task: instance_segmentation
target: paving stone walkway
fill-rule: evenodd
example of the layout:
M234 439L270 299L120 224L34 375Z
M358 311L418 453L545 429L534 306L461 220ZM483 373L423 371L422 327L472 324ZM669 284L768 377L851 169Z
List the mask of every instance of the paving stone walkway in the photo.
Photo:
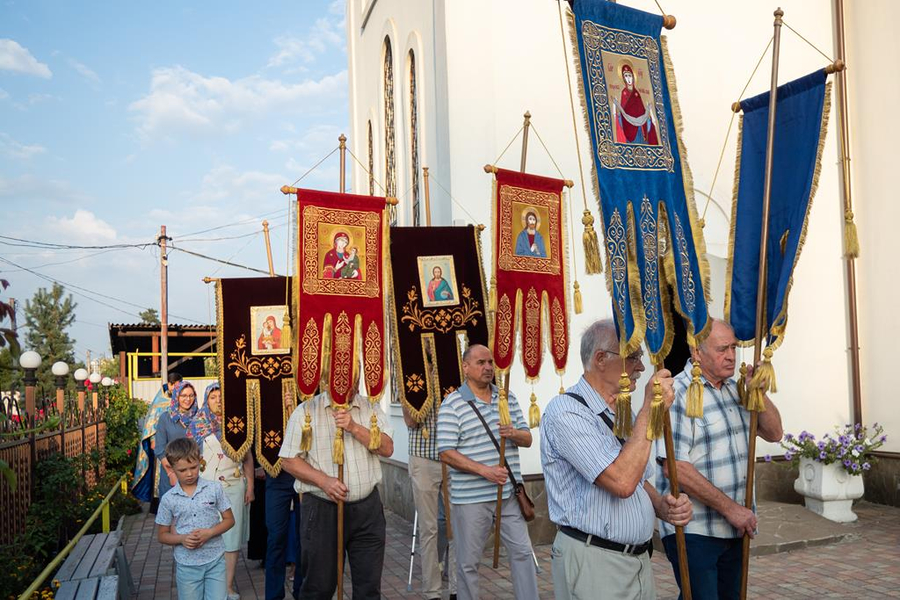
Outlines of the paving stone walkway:
M844 534L831 544L751 557L750 598L852 598L857 599L900 598L900 509L861 502L854 510L860 517L857 522L838 526ZM137 590L137 600L176 599L172 548L160 545L156 540L152 516L145 513L127 518L123 526L126 533L125 548ZM420 598L418 566L414 571L413 592L406 592L412 524L393 513L387 512L388 532L382 586L384 599ZM490 567L490 553L486 551L482 565L482 598L513 598L509 574L503 559L497 571ZM236 581L243 600L264 599L264 571L257 562L242 559L238 563ZM658 595L661 600L674 600L678 595L670 566L662 553L655 553L652 560ZM553 599L553 591L550 570L550 545L541 545L534 548L542 569L539 579L541 599ZM345 586L345 598L350 598L349 581ZM794 544L779 549L796 548L803 545ZM766 529L766 520L761 517L761 528Z

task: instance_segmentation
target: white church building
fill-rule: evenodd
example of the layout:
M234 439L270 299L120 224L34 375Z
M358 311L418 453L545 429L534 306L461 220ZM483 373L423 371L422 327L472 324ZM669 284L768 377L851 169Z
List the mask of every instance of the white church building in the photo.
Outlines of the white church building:
M597 218L598 208L589 183L590 142L579 113L575 140L564 61L572 58L568 40L562 42L558 2L547 0L348 0L347 7L351 149L372 173L352 164L352 193L398 196L398 225L426 224L422 167L429 167L432 224L491 224L491 179L482 166L494 162L521 127L526 109L533 115L526 170L553 177L559 176L538 135L566 178L577 183L570 195L577 220L583 199L575 143L584 157L589 207ZM900 250L900 204L894 198L891 140L900 139L900 124L889 111L900 99L900 79L894 58L900 55L900 36L893 30L900 14L900 4L886 0L845 3L852 195L861 241L861 257L854 262L859 334L861 415L854 410L847 267L842 255L843 210L837 101L835 97L818 190L811 212L807 240L795 274L790 303L790 321L784 343L775 356L779 392L772 397L782 413L785 431L823 434L855 419L883 424L888 437L884 458L866 480L868 500L897 505L900 473L900 410L896 409L893 349L900 337L900 318L891 299L900 288L893 249ZM684 125L683 139L693 174L697 206L705 215L705 238L713 276L711 313L721 318L737 132L735 121L714 187L713 179L732 116L730 105L738 99L773 33L773 4L716 1L670 2L663 4L677 17L677 26L666 33L675 72ZM832 1L781 0L785 21L831 58L836 54ZM612 315L603 275L587 277L579 259L577 277L585 299L583 315L571 314L571 347L564 385L572 385L582 373L578 352L581 331L594 320ZM394 427L395 455L387 464L385 497L392 508L411 517L411 492L404 490L407 436L399 404L387 397L384 405ZM788 29L783 27L779 81L783 83L828 65L829 61ZM791 482L779 465L759 463L758 493L784 499ZM561 385L547 356L542 376L534 389L543 409ZM521 451L523 474L540 489L539 431L533 445ZM771 55L766 55L743 97L769 90ZM511 386L526 410L530 389L519 362L513 365ZM521 143L514 142L498 165L518 170ZM758 456L784 454L778 445L758 441ZM653 0L622 0L629 6L658 13ZM484 232L485 270L490 277L490 242ZM752 350L745 350L743 360L752 361ZM573 84L578 74L570 61ZM571 228L580 238L581 224Z

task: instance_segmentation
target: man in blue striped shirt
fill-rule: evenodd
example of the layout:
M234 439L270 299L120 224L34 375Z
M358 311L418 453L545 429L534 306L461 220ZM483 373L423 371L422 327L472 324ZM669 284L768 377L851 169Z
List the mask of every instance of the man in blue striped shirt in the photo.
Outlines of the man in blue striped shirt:
M532 437L515 396L511 392L508 399L512 425L499 427L498 390L493 384L494 366L490 350L482 345L472 345L463 353L463 374L466 382L442 402L438 419L438 450L442 461L451 467L451 512L457 562L457 592L460 599L475 600L479 599L478 569L487 539L493 528L498 486L503 485L503 501L501 511L501 539L509 555L514 595L517 600L538 600L537 581L530 538L505 466L500 464L498 450L479 418L479 412L492 432L499 432L499 443L506 444L505 459L517 482L521 480L518 447L531 447Z
M552 572L556 599L655 599L656 595L649 553L656 517L677 525L683 525L691 519L691 504L687 496L660 495L649 482L652 471L648 464L652 446L645 435L649 418L649 402L645 402L634 421L633 434L627 441L616 438L613 433L616 397L623 368L631 380L632 392L643 368L640 351L628 357L620 357L615 326L611 320L600 320L586 329L581 340L581 356L584 372L578 383L549 403L541 422L541 455L550 518L559 528L552 550ZM670 406L674 397L671 374L663 368L653 378L661 383L666 408ZM645 398L652 397L652 381L647 384Z
M692 358L699 362L703 387L703 417L690 419L685 413L687 391L692 379L690 362L675 379L675 400L671 411L673 443L680 487L693 498L695 519L685 528L686 547L692 594L699 598L739 598L742 564L742 538L745 533L755 536L757 521L755 512L745 507L750 412L741 406L734 379L736 340L732 328L725 321L713 320L709 335L704 342L692 351ZM759 413L758 435L767 441L776 442L782 438L781 416L775 405L766 396L765 411ZM680 586L680 576L673 527L661 522L660 533ZM657 487L662 494L670 488L665 469L659 466L656 481ZM656 455L666 456L664 443L657 442Z

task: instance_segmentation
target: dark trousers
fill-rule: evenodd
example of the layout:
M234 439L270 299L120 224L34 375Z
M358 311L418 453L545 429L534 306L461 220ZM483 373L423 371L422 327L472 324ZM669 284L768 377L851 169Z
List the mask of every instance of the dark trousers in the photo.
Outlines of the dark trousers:
M718 538L692 534L685 534L686 546L692 597L705 600L729 600L739 598L742 567L742 538ZM681 583L675 535L667 536L662 540L669 560L673 566L676 580L680 589Z
M265 495L265 518L267 530L265 593L266 600L283 600L285 596L286 561L292 500L296 505L299 497L294 488L294 477L282 469L278 477L266 476ZM293 588L293 598L298 598L302 577L296 567ZM298 529L300 525L300 518L295 521ZM296 554L301 553L298 547Z
M363 500L344 504L344 549L348 560L352 583L352 600L381 599L381 584L386 536L386 523L380 497L377 488ZM301 551L300 563L303 577L300 600L332 600L337 584L337 566L335 558L337 551L337 504L306 493L302 504Z

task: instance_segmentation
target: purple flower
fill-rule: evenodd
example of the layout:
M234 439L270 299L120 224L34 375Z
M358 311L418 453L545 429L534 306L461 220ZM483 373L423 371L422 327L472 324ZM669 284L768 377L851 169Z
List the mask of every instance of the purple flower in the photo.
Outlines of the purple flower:
M869 470L871 467L870 463L866 462L862 465L863 470Z
M793 459L794 455L792 451L788 450L785 454L784 456L785 460L790 461Z
M806 431L805 430L800 433L799 438L798 438L800 442L804 442L808 439L812 439L814 437Z
M862 424L858 423L856 424L855 425L854 430L856 431L860 430Z
M852 466L853 471L858 471L860 468L859 464L857 463L853 463Z
M877 422L873 424L873 428L876 429L880 428L879 427L879 422L878 424Z
M851 463L852 462L848 459L846 459L843 461L843 465L846 467L850 467Z
M824 449L826 445L825 441L820 441L819 443L818 441L817 447L819 450L823 450Z
M822 451L821 453L820 451L819 458L820 460L824 460L828 457L827 456L826 452Z
M788 442L792 441L794 438L793 434L789 433L786 433L784 436L784 440Z
M846 453L846 448L842 447L838 449L838 457L843 457Z
M767 454L764 457L765 462L771 462L772 460L772 459L771 455Z
M849 437L845 435L841 435L838 439L841 444L846 445L849 443L850 439Z
M878 441L881 443L883 443L885 442L887 437L886 435L882 435L879 439Z
M863 445L858 445L854 448L857 452L862 453L866 450L865 449Z

